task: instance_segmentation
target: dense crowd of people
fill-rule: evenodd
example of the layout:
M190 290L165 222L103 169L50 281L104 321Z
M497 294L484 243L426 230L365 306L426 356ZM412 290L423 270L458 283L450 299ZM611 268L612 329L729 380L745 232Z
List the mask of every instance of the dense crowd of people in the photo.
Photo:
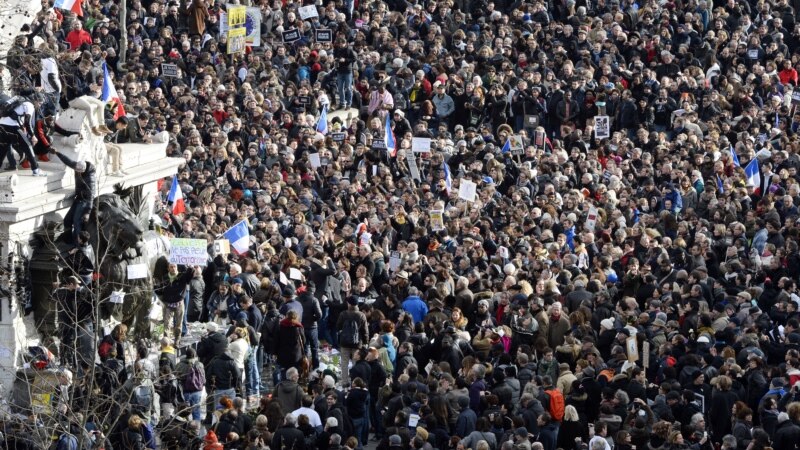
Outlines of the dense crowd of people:
M96 365L63 362L58 410L70 425L54 444L80 448L327 449L552 450L794 450L800 441L799 180L797 89L800 39L796 0L736 2L732 0L396 1L259 2L247 10L261 44L228 56L222 2L131 0L122 24L118 1L86 0L78 13L48 4L16 39L7 59L18 93L35 93L30 123L0 122L4 134L27 128L32 143L15 134L11 144L32 166L47 156L54 115L80 97L102 98L105 65L127 114L114 120L114 101L92 131L106 138L119 161L120 144L151 142L161 131L169 132L168 155L185 159L177 176L187 209L176 215L167 181L161 192L161 228L171 236L209 240L207 267L173 267L157 289L165 319L157 366L146 342L129 342L124 324L93 346L72 324L67 331L89 358ZM222 255L212 241L243 220L250 231L248 251ZM92 268L67 281L60 302L87 301ZM70 413L105 399L115 426L103 430L101 417ZM205 334L195 348L187 345L183 321L203 324ZM70 225L77 241L91 198L83 200ZM32 445L30 439L5 433L17 445ZM174 64L178 73L162 74L162 64ZM94 168L71 161L79 175Z

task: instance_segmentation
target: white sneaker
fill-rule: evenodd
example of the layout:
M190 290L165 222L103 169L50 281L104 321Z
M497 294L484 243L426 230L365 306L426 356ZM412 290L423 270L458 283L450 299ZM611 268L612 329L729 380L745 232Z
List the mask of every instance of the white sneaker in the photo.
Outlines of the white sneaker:
M33 176L38 177L47 177L48 175L47 173L41 170L38 170L33 172Z
M123 175L120 171L116 171L109 174L110 176L117 177L122 177Z

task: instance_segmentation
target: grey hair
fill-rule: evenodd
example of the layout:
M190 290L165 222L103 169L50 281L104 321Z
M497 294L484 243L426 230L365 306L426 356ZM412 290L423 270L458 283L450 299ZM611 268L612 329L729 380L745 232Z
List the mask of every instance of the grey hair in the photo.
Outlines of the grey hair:
M297 418L290 413L288 413L287 415L286 413L284 420L286 425L292 427L296 427L297 423Z
M590 450L604 450L607 444L607 442L603 439L598 439L593 442Z
M727 448L736 448L737 444L737 440L736 439L733 435L729 434L725 435L722 439L722 444Z
M694 427L695 426L701 421L705 419L702 413L695 413L697 414L692 415L690 424Z
M341 444L341 435L340 435L336 433L332 433L330 437L330 444L336 446Z
M296 381L299 379L299 373L297 369L298 368L292 367L287 370L286 375L286 376L289 380Z
M415 286L414 288L413 286L408 289L408 296L419 296L419 291Z

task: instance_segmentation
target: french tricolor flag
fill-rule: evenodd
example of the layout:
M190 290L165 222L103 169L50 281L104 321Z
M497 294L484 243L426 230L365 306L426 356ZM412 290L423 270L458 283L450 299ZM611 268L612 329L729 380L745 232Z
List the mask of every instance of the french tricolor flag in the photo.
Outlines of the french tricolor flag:
M386 118L385 127L385 142L387 151L391 157L396 157L397 153L397 145L396 141L391 125L391 117L387 114Z
M82 0L55 0L54 7L64 10L71 11L80 17L84 16L83 15L81 6Z
M185 212L184 199L176 174L173 179L171 187L168 195L167 202L172 205L172 214L175 215Z
M228 240L232 249L239 255L247 253L249 249L250 239L249 230L245 221L243 220L238 223L229 229L223 234L223 238Z
M111 102L115 103L114 118L115 120L126 115L123 105L118 95L112 80L111 79L106 63L104 61L103 66L104 77L102 89L102 95L101 100L107 103Z

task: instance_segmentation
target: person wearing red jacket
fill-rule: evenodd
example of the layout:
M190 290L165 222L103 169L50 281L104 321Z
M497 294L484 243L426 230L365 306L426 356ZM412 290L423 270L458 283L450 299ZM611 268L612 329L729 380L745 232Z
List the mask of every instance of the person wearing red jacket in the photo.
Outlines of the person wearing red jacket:
M87 31L83 30L83 24L79 21L74 21L72 25L72 29L67 35L65 39L70 45L70 50L75 51L80 50L83 44L92 45L92 37Z
M54 116L50 115L36 121L34 129L34 134L38 142L33 146L34 154L39 162L50 162L48 155L51 145L50 135L54 126ZM26 160L20 164L25 168L29 168L30 162Z

